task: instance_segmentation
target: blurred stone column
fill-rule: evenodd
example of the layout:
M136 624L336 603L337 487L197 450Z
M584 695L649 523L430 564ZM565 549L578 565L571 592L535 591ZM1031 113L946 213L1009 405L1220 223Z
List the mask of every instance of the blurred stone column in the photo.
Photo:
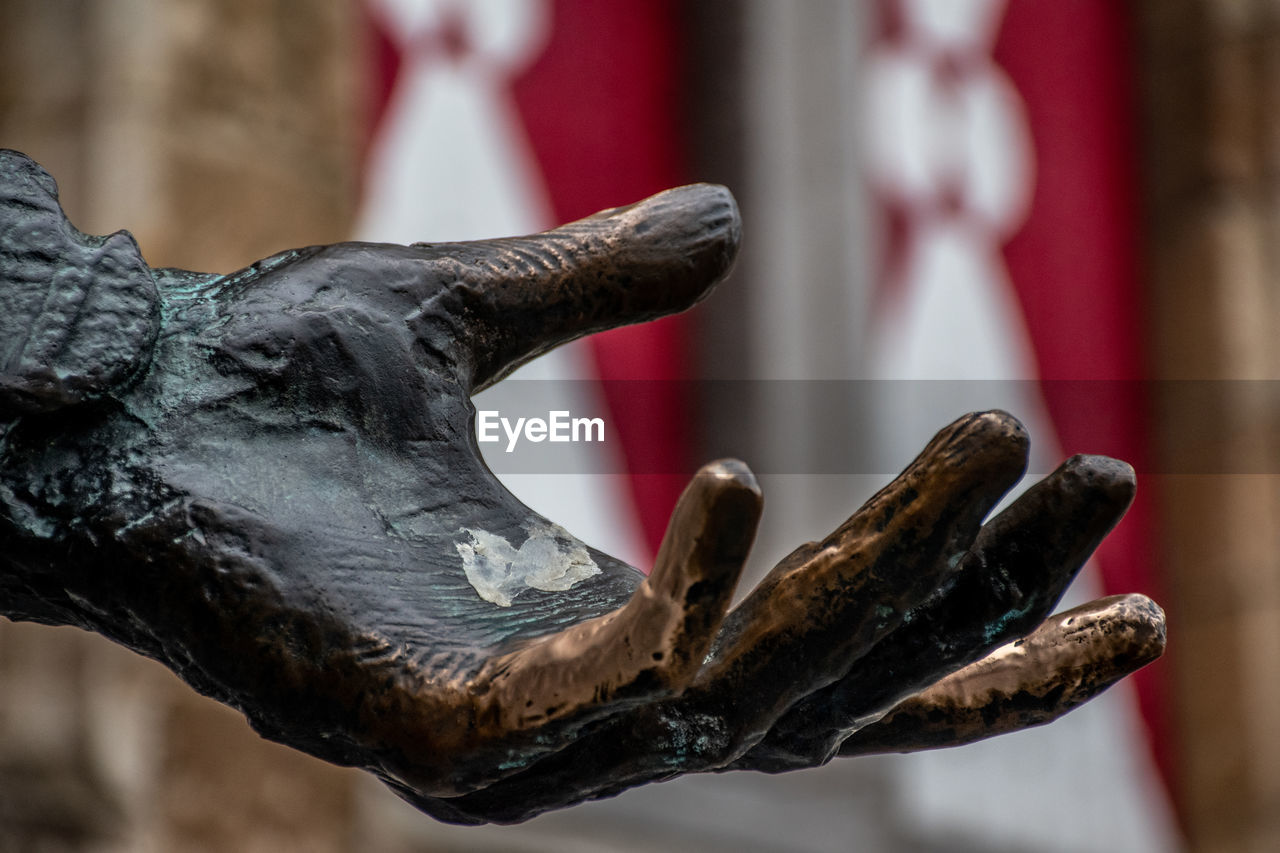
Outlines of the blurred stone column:
M152 266L174 265L203 271L228 272L282 248L340 240L348 235L365 126L357 4L245 0L0 0L0 146L24 150L55 174L71 221L89 234L131 229ZM231 710L198 696L165 670L90 634L0 621L0 851L314 851L360 849L349 836L357 776L261 739Z
M1177 718L1178 796L1192 850L1267 851L1280 849L1280 679L1275 662L1280 659L1280 477L1280 446L1275 439L1280 403L1273 385L1280 372L1276 342L1280 324L1280 5L1264 0L1145 0L1138 15L1144 124L1147 268L1157 343L1153 355L1159 378L1205 382L1161 382L1162 409L1157 415L1163 476L1150 480L1161 488L1165 570L1169 583L1170 648Z

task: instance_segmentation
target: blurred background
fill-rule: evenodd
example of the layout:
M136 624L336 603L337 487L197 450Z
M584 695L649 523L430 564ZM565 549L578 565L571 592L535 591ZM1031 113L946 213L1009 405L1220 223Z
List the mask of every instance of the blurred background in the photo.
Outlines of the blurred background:
M622 441L577 473L510 474L512 490L587 541L646 567L687 472L702 459L735 454L756 467L767 507L751 570L756 576L799 543L824 536L954 416L971 409L1007 407L1030 426L1039 474L1075 451L1114 454L1139 469L1139 499L1069 595L1144 591L1167 607L1171 640L1166 658L1055 725L951 751L861 759L777 777L749 774L678 779L511 827L450 828L414 812L370 779L259 739L236 712L201 698L161 667L80 631L0 622L0 851L774 851L1268 851L1280 849L1280 564L1276 434L1280 253L1280 6L1265 0L687 0L0 0L0 146L27 152L56 176L69 217L86 233L132 230L150 264L226 273L283 248L357 238L411 243L532 232L692 180L727 183L743 206L744 248L732 278L692 313L563 348L526 373L609 409Z

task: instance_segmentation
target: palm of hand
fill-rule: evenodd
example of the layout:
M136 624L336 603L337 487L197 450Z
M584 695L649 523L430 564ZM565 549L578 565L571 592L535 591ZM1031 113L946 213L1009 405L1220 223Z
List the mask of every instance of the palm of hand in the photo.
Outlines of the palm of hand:
M470 396L527 360L573 337L689 307L725 274L737 248L738 214L725 190L687 187L532 238L431 246L344 244L287 252L226 278L123 264L120 316L152 313L116 329L79 326L70 333L99 362L83 382L47 379L25 345L0 390L0 453L0 607L7 616L94 629L167 664L198 689L242 710L261 733L329 760L368 768L423 810L452 821L511 820L687 771L808 767L842 753L943 745L1053 718L1159 653L1160 614L1136 596L1045 625L1024 644L1035 653L1015 665L981 657L1035 629L1132 496L1132 471L1108 459L1076 457L982 528L982 518L1023 473L1027 441L1019 423L1001 412L967 416L944 430L908 469L825 540L800 547L731 613L726 612L760 512L760 493L745 465L719 461L700 471L679 502L650 578L586 545L517 502L485 467L474 444ZM963 701L929 723L910 702L940 708L967 667L1013 667L1019 688L1042 689L1039 706L1004 715L999 693L986 696L984 724L966 727ZM22 291L21 252L0 285ZM491 571L521 574L512 586L486 582ZM61 219L69 246L86 240ZM49 192L41 180L21 192Z

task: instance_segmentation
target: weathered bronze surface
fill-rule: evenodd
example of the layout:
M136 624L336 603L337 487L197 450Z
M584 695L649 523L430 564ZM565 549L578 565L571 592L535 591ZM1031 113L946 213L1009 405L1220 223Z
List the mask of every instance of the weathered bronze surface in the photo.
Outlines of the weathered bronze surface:
M21 153L0 151L0 612L13 619L86 627L167 664L197 690L240 709L260 733L332 762L366 768L423 811L453 822L509 821L687 772L733 769L781 770L822 764L836 755L948 746L1051 720L1160 654L1164 615L1139 595L1048 618L1064 587L1129 505L1135 481L1128 465L1100 457L1074 457L984 526L981 520L1024 472L1028 440L1019 422L1001 411L969 415L946 427L902 474L823 541L798 547L732 612L726 612L762 506L757 483L742 463L721 460L700 470L679 502L649 579L519 504L488 471L476 451L470 395L568 339L690 307L725 274L735 256L740 228L734 200L722 187L688 186L530 238L413 246L349 243L287 251L226 277L148 267L127 232L100 239L78 233L62 214L51 177ZM527 574L525 587L497 594L473 577L493 569Z

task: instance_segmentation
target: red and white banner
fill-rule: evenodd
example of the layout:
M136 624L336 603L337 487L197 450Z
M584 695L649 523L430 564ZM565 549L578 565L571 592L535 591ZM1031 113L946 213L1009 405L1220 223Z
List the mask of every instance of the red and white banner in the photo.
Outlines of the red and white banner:
M906 463L942 421L911 422L915 380L1056 380L1000 383L1009 398L966 401L973 408L1006 407L1028 422L1043 471L1068 452L1107 453L1143 466L1145 447L1142 401L1130 393L1143 376L1126 8L1103 0L1062 3L992 0L878 0L866 51L854 57L866 104L864 148L867 176L884 235L867 357L868 370L887 391L880 404L882 455ZM684 183L679 3L668 0L368 0L381 74L358 238L399 242L469 239L533 232ZM1139 675L1143 728L1127 687L1049 727L966 748L904 759L900 810L913 823L913 837L1006 849L1087 850L1109 838L1113 849L1158 851L1173 843L1171 821L1148 746L1166 743L1157 669ZM629 476L567 474L503 477L517 495L591 544L647 569L684 478L654 473ZM688 364L688 320L679 317L608 333L555 351L520 374L551 379L686 379L698 376ZM605 382L580 393L605 395L631 470L688 471L695 462L686 384L671 382L637 402ZM1137 502L1088 570L1095 592L1156 592L1149 496L1140 486ZM820 850L821 816L809 810L805 838ZM738 828L767 819L766 810L738 808ZM788 788L750 776L775 799ZM1097 398L1109 389L1106 417L1097 417ZM778 0L801 16L804 3ZM618 470L606 462L586 470Z
M1028 422L1034 446L1033 470L1046 471L1071 452L1108 453L1145 470L1143 335L1137 255L1136 177L1126 6L1100 0L1065 4L984 0L883 0L865 65L868 171L887 238L879 271L871 359L875 377L907 381L885 385L886 441L901 435L919 401L904 387L932 387L920 380L957 380L947 389L971 397L960 408L1006 407ZM997 816L1009 844L1032 842L1016 825L1055 820L1052 806L1038 815L1030 787L1045 791L1059 779L1063 801L1076 797L1055 835L1066 849L1091 849L1091 840L1109 836L1114 849L1163 849L1174 838L1164 791L1151 759L1170 767L1158 665L1090 706L1039 732L994 741L957 754L926 757L915 764L927 804L921 812L950 830ZM1158 597L1149 491L1140 484L1135 505L1086 569L1075 596L1141 591ZM954 795L976 772L984 779L965 796Z

